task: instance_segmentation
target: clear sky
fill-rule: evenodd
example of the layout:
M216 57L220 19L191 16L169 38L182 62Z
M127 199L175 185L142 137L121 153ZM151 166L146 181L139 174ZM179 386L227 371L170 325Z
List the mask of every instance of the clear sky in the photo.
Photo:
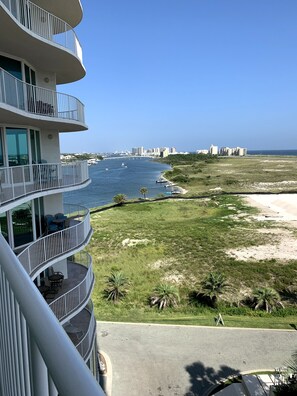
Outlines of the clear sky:
M86 77L75 83L59 87L59 91L71 94L79 98L85 105L85 113L89 131L61 135L61 152L106 152L125 150L140 146L147 148L167 146L174 147L179 151L192 151L214 145L231 147L240 146L250 149L297 149L297 0L82 0L84 17L80 25L75 29L83 48L84 63L87 71Z

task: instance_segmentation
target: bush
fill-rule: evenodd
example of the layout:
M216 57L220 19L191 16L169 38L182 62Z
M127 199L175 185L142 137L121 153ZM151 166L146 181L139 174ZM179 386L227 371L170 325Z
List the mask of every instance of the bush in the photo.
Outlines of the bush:
M118 271L119 272L112 272L110 276L107 277L107 287L104 291L104 294L107 300L109 300L115 303L125 297L128 291L127 286L129 285L129 281L128 280L122 272Z
M173 285L162 283L155 288L153 294L150 298L150 305L153 306L158 306L159 310L164 309L167 307L173 307L177 306L180 300L178 289Z

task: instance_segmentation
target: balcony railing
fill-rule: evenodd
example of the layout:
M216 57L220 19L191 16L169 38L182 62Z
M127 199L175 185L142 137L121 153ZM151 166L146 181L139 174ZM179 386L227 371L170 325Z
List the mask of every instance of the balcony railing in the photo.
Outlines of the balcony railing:
M78 39L72 27L64 21L33 3L27 0L0 0L0 1L18 21L23 26L35 34L43 38L63 47L70 51L82 61L82 49Z
M0 206L2 206L17 199L40 192L55 189L77 186L89 180L87 161L78 161L69 164L53 163L47 163L18 166L4 167L0 167Z
M90 224L90 214L88 209L84 207L76 205L65 205L64 212L68 219L69 227L51 234L45 236L37 240L31 244L18 255L20 261L29 275L33 277L48 263L82 246L89 238L92 232Z
M92 268L92 258L88 253L84 252L78 252L73 260L73 264L78 263L86 268L86 272L83 280L70 290L60 296L49 304L50 307L60 321L64 320L79 307L86 303L90 297L90 296L94 282L94 276Z
M76 121L85 124L84 109L84 105L76 98L72 96L26 83L20 80L1 68L0 69L0 102L26 112L37 115L46 117L59 118L65 120Z
M95 317L92 310L92 312L90 312L91 315L88 329L86 333L82 339L77 345L75 345L77 349L81 356L85 359L88 357L94 345L96 328L96 322Z
M0 348L1 366L0 364L1 390L7 395L23 395L31 394L31 389L43 388L38 394L53 394L52 387L48 380L48 375L53 381L60 396L104 396L103 392L81 358L78 351L85 357L94 344L95 336L95 321L94 316L88 322L88 329L85 333L75 349L72 343L43 298L0 233L0 305L1 341L5 348ZM38 353L33 354L32 344L37 346L48 371L41 370L42 362Z
M65 330L75 346L82 357L86 360L88 359L93 348L96 334L96 322L95 317L93 311L93 304L90 300L86 308L64 325Z

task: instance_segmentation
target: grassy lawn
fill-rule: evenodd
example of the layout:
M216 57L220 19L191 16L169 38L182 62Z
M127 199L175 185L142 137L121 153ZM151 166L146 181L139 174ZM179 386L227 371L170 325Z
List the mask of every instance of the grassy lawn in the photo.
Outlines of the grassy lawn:
M297 157L271 156L227 157L209 158L205 158L193 155L194 156L170 156L161 161L171 164L174 168L173 171L167 171L165 174L168 178L187 190L189 195L195 195L214 194L220 192L274 192L297 191Z
M92 255L96 282L93 294L94 309L98 320L184 324L195 325L214 325L214 318L218 311L191 301L190 295L199 290L199 283L208 272L218 270L225 274L230 286L222 298L219 309L223 316L226 326L247 327L290 328L290 324L297 324L297 317L294 308L285 303L287 309L270 314L242 307L240 301L250 293L255 286L271 286L280 292L293 285L296 277L296 260L281 263L274 260L248 261L237 261L226 253L229 248L254 246L271 242L275 236L257 232L258 227L267 227L267 223L261 224L250 221L250 215L256 211L245 205L243 200L234 196L217 196L210 199L196 200L172 200L124 205L101 212L92 213L91 218L94 234L88 249ZM148 299L156 285L162 281L172 283L178 286L181 299L180 305L174 309L160 311L149 306ZM116 304L107 301L103 296L106 278L113 271L121 270L130 280L129 292L121 302Z

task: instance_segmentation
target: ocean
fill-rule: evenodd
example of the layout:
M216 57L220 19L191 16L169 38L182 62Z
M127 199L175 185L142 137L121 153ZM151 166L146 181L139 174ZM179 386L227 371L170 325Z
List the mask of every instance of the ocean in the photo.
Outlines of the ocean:
M105 205L113 202L113 197L120 193L126 195L128 199L138 198L142 197L139 190L143 187L147 187L148 192L146 196L150 198L156 197L160 194L164 194L169 193L162 183L156 183L162 172L171 168L169 165L156 162L149 158L134 158L123 157L114 159L105 159L97 164L89 166L89 175L93 182L88 187L71 192L64 193L64 203L78 204L90 208Z
M248 150L247 153L249 155L267 155L284 156L297 156L297 151L296 149L292 149L290 150Z

